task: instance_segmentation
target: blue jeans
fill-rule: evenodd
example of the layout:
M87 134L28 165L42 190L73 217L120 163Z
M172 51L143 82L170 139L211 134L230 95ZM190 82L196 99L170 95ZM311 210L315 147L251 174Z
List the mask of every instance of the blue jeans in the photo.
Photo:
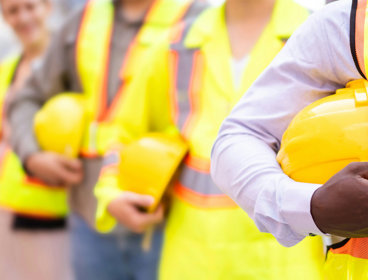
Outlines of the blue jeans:
M72 215L71 220L71 228L72 262L76 280L157 280L158 268L162 244L162 229L158 228L155 231L150 252L146 252L142 251L141 246L143 236L137 234L126 232L119 235L102 235L93 230L85 223L83 219L76 215Z

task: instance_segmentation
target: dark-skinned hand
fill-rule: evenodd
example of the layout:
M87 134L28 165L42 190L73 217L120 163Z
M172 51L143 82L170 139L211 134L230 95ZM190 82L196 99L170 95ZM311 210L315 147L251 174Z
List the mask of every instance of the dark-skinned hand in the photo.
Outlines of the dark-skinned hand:
M311 203L311 213L316 224L322 232L344 237L368 237L368 162L350 163L348 166L334 176L325 184L314 193Z

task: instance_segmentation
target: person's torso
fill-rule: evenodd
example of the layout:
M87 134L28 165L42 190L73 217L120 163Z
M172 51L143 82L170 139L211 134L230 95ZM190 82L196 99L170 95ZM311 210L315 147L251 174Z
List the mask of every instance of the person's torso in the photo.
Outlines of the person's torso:
M185 162L180 180L175 189L182 197L198 207L235 207L234 203L215 186L210 176L210 157L212 146L222 123L245 92L283 47L287 39L308 15L306 11L295 4L287 6L289 1L277 1L274 10L272 17L250 54L247 64L241 74L240 87L235 86L230 62L232 57L225 20L225 10L224 6L208 10L195 21L186 25L183 31L184 36L177 42L171 44L172 73L177 73L174 81L176 89L171 95L172 113L173 119L184 138L188 141L190 149L189 154Z
M251 219L227 196L216 187L210 175L210 153L218 132L223 121L248 88L267 66L282 48L290 35L307 16L306 11L287 1L277 1L272 19L264 30L255 46L249 55L248 61L241 74L240 87L235 85L231 65L231 54L225 19L225 10L224 6L207 11L191 24L184 27L182 39L171 44L170 56L172 71L176 76L173 80L176 89L171 94L172 115L177 127L189 144L189 153L182 168L179 180L174 187L175 196L165 233L166 236L160 272L160 279L281 279L294 279L296 273L302 273L309 279L319 279L323 257L321 239L308 240L292 250L285 249L269 234L260 233ZM184 267L194 267L190 271ZM186 259L189 254L194 257Z
M80 187L73 189L71 200L74 209L94 225L94 211L96 204L93 192L101 166L101 156L103 156L110 144L119 139L119 123L116 119L116 114L123 107L126 87L134 76L139 75L141 65L145 63L144 54L156 41L168 34L171 27L183 18L189 16L190 12L194 15L202 10L205 6L198 6L190 0L156 0L146 14L145 19L140 22L128 23L121 15L119 8L112 1L96 0L89 2L85 8L76 39L69 50L69 60L73 61L70 68L69 76L71 80L71 85L79 85L70 90L82 92L86 99L86 107L88 118L88 122L81 151L81 156L84 163L85 175L84 181Z

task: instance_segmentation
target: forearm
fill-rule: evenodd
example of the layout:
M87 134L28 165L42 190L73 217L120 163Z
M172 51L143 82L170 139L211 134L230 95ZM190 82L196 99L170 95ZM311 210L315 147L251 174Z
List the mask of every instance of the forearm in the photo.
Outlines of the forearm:
M213 162L212 169L213 178L218 186L241 206L255 222L260 231L270 233L274 235L283 246L293 246L299 242L310 233L321 234L316 226L310 213L310 200L318 185L298 183L292 180L282 172L275 158L275 153L268 145L256 138L249 135L242 135L222 136L217 142L212 157Z

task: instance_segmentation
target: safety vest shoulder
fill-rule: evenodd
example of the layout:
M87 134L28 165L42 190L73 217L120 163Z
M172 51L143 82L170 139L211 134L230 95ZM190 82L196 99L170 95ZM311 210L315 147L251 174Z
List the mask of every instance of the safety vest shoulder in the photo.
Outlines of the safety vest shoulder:
M108 71L110 44L112 33L114 14L114 5L112 1L108 0L93 0L86 6L80 29L76 47L77 67L85 96L87 101L87 109L91 124L87 132L82 150L82 154L86 156L94 156L104 154L108 145L110 139L114 138L115 129L111 129L111 124L117 111L119 111L120 105L123 100L124 92L128 83L134 75L138 74L141 65L144 64L144 52L154 43L158 41L160 37L167 36L171 27L182 18L192 4L193 0L156 0L148 12L141 29L131 44L120 71L121 86L109 108L107 106L107 97L106 84Z
M174 43L181 39L182 44L187 48L199 47L212 38L219 35L217 31L220 27L222 23L220 20L225 12L224 4L218 7L208 9L196 18L193 18L185 22L182 29L175 29L175 33L172 35ZM291 0L277 0L274 9L271 20L270 18L272 32L281 40L286 42L300 25L306 20L309 15L308 10Z

